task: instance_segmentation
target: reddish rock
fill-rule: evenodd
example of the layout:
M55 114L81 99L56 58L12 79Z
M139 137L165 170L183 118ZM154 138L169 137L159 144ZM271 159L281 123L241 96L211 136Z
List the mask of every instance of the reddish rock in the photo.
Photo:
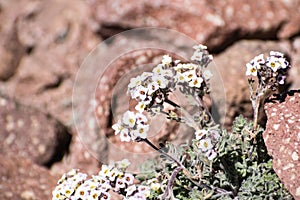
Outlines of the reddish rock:
M8 9L9 3L4 1L5 2L0 2L0 18L1 24L0 39L1 37L0 44L0 58L1 62L0 67L0 80L6 80L10 78L14 74L18 67L20 60L24 56L25 52L25 48L19 40L18 35L18 22L19 20L15 14L15 10Z
M57 181L59 177L55 177L50 174L48 170L44 168L32 163L30 160L12 155L7 156L7 155L0 154L0 199L11 200L29 200L52 199L52 191L55 187Z
M50 116L39 111L33 108L22 105L10 99L0 96L0 127L2 127L0 130L0 153L4 154L7 156L13 156L13 155L27 158L40 165L50 165L54 162L60 160L65 152L67 151L71 136L69 133L67 128Z
M298 8L299 1L295 0L285 1L250 1L246 0L238 1L231 0L227 1L217 1L213 0L199 1L195 0L183 1L170 1L162 0L148 1L144 0L137 3L130 0L120 0L112 3L111 1L92 1L91 5L94 9L95 17L100 24L100 28L99 32L107 37L107 32L111 32L125 30L129 28L144 27L162 27L174 29L184 33L201 43L204 43L212 49L219 51L228 45L241 38L266 38L273 39L278 37L283 38L288 38L300 32L300 27L298 23L300 16Z
M273 167L275 171L285 186L296 199L300 199L300 109L300 90L296 91L291 91L287 93L270 99L272 101L265 105L265 110L268 118L266 130L263 134L264 139L269 153L273 158Z
M9 24L14 23L13 19L17 19L16 30L17 39L5 41L11 45L18 42L27 49L27 55L22 57L19 64L13 74L8 81L1 83L0 90L3 93L15 98L24 104L28 104L50 113L61 121L66 125L71 125L72 121L71 108L72 102L71 98L74 78L79 67L84 58L89 52L99 41L93 33L93 23L89 16L89 8L83 1L77 0L71 2L58 0L42 1L25 0L21 2L14 0L10 1L5 1L1 3L3 11L1 14L3 20L1 20L1 27L8 27L7 33L11 33L14 29L10 28ZM13 69L10 63L9 68ZM17 54L17 51L12 52Z
M99 159L97 159L91 151L82 141L78 136L79 135L74 135L71 142L69 150L69 153L65 155L63 159L59 162L55 163L51 168L51 173L60 176L66 172L71 170L72 169L80 169L80 170L88 173L89 174L96 174L100 171L101 162L105 162L106 160L103 161ZM107 150L103 149L102 153L105 154ZM97 147L100 149L100 146Z

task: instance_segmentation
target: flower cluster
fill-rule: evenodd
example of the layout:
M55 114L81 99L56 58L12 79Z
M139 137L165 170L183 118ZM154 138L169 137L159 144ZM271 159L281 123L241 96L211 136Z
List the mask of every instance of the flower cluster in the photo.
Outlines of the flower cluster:
M123 114L123 116L122 120L120 120L115 124L111 127L115 130L115 135L120 134L120 137L121 141L127 142L134 141L139 141L140 139L144 139L147 137L147 133L149 129L149 125L147 124L147 120L146 116L141 113L135 113L131 111L128 111Z
M167 55L164 55L162 61L162 63L158 65L150 72L145 72L140 75L136 77L131 79L128 88L128 92L132 98L137 100L140 103L135 107L137 111L142 112L149 109L154 113L161 112L162 104L170 91L174 90L175 86L175 77L174 70L170 67L173 65L172 58Z
M219 135L218 130L210 129L199 129L195 131L195 134L196 144L200 151L200 153L205 153L206 157L210 160L213 160L217 155L216 151L214 149L215 144L217 143L219 138L220 138L220 133Z
M208 93L208 87L207 83L212 75L209 70L204 70L212 60L212 56L207 53L206 46L200 45L193 47L195 48L195 52L191 59L197 63L183 63L179 60L173 61L171 57L167 55L164 55L161 63L156 66L151 72L145 72L138 76L131 79L127 89L132 98L139 102L135 108L138 112L148 111L154 114L161 112L163 109L163 103L167 102L169 93L175 90L177 85L181 87L180 89L184 94L193 95L204 95L201 93Z
M111 199L111 194L108 192L111 190L119 194L123 195L124 200L146 200L150 193L150 188L146 186L133 184L134 180L134 176L130 173L124 172L130 163L126 159L111 165L103 165L98 175L94 175L91 179L87 179L87 174L81 173L74 169L63 175L54 191L52 192L53 196L52 200L81 200L85 199L90 200L107 200Z
M283 53L274 51L271 51L269 56L265 59L263 54L261 54L257 56L248 63L246 65L247 69L246 74L248 76L250 75L258 77L261 84L265 85L269 88L273 90L279 85L277 84L284 84L284 81L286 77L287 70L290 66Z

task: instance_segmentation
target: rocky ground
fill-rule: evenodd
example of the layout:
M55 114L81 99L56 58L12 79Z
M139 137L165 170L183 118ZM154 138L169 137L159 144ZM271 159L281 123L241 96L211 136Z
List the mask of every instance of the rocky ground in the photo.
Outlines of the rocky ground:
M230 126L232 119L240 113L248 117L252 115L244 67L249 60L258 54L272 49L285 52L290 58L293 67L289 75L287 89L300 89L300 0L227 1L207 0L190 0L186 1L172 0L137 1L127 0L108 1L102 0L51 0L47 1L33 0L0 0L0 151L0 199L50 199L52 190L61 174L71 168L79 168L88 173L96 173L99 168L99 162L95 156L106 162L118 154L113 147L105 138L111 138L111 121L110 111L112 90L120 77L134 65L155 61L163 52L150 52L146 50L124 57L119 61L114 63L115 69L104 73L105 81L96 89L97 105L96 113L102 129L98 130L92 120L87 119L86 123L93 131L86 133L85 144L79 137L72 117L72 91L77 72L83 60L98 43L120 32L141 27L161 27L173 29L186 34L200 43L208 45L210 52L214 54L215 63L223 80L226 96L226 111L225 126ZM300 152L299 143L299 91L282 98L285 103L275 100L265 106L268 119L264 136L271 155L274 156L276 172L296 199L300 199L299 156ZM177 129L173 126L163 125L165 132L157 136L156 141L172 139L183 142L187 137L177 138L171 133ZM135 151L145 151L140 147L136 146ZM92 83L88 89L93 89L97 83ZM94 140L95 133L103 135ZM262 126L266 122L266 118L261 118ZM93 111L89 117L94 118ZM119 142L112 138L111 142Z

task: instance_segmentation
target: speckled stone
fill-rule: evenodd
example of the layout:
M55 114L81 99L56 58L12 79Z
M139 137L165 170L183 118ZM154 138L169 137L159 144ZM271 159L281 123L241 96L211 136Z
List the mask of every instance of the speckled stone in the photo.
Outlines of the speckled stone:
M52 199L52 191L56 185L56 183L59 177L55 177L51 175L47 169L34 164L29 160L21 157L10 155L9 157L0 153L0 199L7 200L31 200Z
M21 104L12 99L0 95L0 153L10 156L15 155L29 159L38 164L43 165L49 165L55 161L61 159L65 151L67 150L71 137L67 128L49 115L43 113L36 109Z
M273 158L273 166L275 171L286 187L294 197L296 199L300 199L300 158L299 160L300 152L300 90L297 91L289 92L287 94L271 98L269 103L265 104L265 108L268 119L266 129L263 135L269 153Z

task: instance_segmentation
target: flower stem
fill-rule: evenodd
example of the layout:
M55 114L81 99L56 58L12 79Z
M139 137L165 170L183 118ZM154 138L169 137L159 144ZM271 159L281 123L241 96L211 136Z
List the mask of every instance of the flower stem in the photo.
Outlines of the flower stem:
M180 108L180 106L174 102L170 100L167 98L163 101L177 108Z
M253 132L256 137L257 132L258 122L258 117L260 105L260 100L261 102L260 96L258 95L255 101L254 112L254 117L253 128Z
M162 154L163 155L167 157L171 160L175 162L177 165L182 167L185 168L179 161L167 153L165 152L161 149L157 147L150 141L146 138L147 139L143 139L141 140L147 143L147 144L155 150Z

